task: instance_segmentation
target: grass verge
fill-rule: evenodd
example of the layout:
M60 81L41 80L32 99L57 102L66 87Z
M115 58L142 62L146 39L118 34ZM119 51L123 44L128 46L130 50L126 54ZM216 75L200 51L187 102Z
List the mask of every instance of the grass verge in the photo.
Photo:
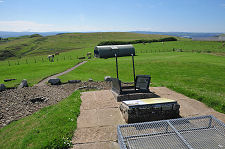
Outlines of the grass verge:
M59 102L58 104L46 107L35 113L31 115L21 119L13 122L0 130L0 149L12 149L14 148L19 149L29 148L33 149L40 148L68 148L71 144L72 137L77 125L77 118L79 114L81 101L80 96L80 92L76 90L72 95L65 99Z
M185 52L163 52L161 53L139 53L138 56L135 56L135 64L136 74L150 74L152 77L152 82L151 86L165 86L170 88L187 96L198 100L202 102L220 112L225 113L225 70L225 62L224 64L225 57L206 54ZM103 80L105 76L109 76L116 77L116 72L115 61L114 57L109 59L98 59L92 60L67 74L60 76L61 80L65 82L69 79L75 79L88 80L90 77L94 80ZM131 57L122 57L118 58L119 68L119 78L124 82L133 81L132 62Z

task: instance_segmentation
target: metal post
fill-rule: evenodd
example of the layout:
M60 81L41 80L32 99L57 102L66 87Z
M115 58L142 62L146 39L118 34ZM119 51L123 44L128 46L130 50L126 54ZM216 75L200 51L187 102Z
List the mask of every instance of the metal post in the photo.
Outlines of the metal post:
M116 60L116 65L117 77L119 80L118 73L118 63L117 58L117 54L115 54Z
M132 57L133 66L133 70L134 82L134 87L136 91L136 81L135 77L136 79L135 72L134 59L133 53L132 55L131 53Z

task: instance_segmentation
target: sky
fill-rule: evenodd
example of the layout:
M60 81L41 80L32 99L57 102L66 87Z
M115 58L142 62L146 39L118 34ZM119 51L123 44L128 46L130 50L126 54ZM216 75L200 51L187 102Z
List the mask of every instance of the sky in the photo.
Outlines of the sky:
M101 32L118 31L122 32L129 31L147 31L170 32L220 32L225 33L225 0L0 0L0 31L33 32L51 32L55 31L66 32Z

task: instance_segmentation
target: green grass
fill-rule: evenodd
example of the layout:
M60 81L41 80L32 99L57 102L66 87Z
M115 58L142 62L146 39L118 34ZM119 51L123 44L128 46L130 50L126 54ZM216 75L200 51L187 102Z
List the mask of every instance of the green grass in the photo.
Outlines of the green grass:
M4 61L0 61L0 83L4 83L8 87L14 87L18 85L23 79L27 79L30 86L34 85L44 78L49 76L63 71L74 66L78 62L77 58L82 56L86 56L86 53L91 51L93 53L94 48L100 41L111 40L120 40L125 41L139 39L156 39L163 38L169 36L140 34L135 33L117 32L110 33L71 33L52 36L42 37L38 37L30 38L27 36L17 38L13 38L6 42L0 43L0 56L2 51L9 50L18 57L12 57ZM47 57L48 54L53 54L59 50L60 55L55 58L55 62L53 63L48 62ZM4 82L5 79L17 79L14 81L8 82ZM17 58L21 56L23 58Z
M139 33L117 32L102 32L100 33L70 33L51 36L41 37L37 37L31 38L27 37L23 37L12 39L7 42L0 42L0 56L2 51L7 50L11 51L15 56L19 57L29 55L34 55L53 54L57 51L62 52L81 49L91 48L93 49L96 45L102 41L112 40L127 41L141 39L156 39L168 37L170 36L162 35L138 34Z
M58 104L46 107L35 113L19 120L11 123L5 127L0 129L0 149L22 149L29 148L33 149L40 148L65 148L69 147L73 135L76 128L77 123L76 121L79 114L81 101L80 98L80 92L76 90L72 95L65 99L59 102Z
M18 60L10 61L4 61L0 62L0 83L4 83L7 87L13 87L18 85L23 79L27 79L28 82L30 86L37 83L42 79L54 74L64 71L72 67L77 64L80 60L76 59L76 55L69 57L71 56L65 54L61 54L55 58L55 62L49 62L46 56L34 57L29 57ZM17 79L14 81L6 82L2 81L5 79Z
M196 52L200 53L203 52L208 53L221 52L225 52L225 47L224 47L222 42L212 41L173 41L169 42L165 42L162 44L161 42L157 42L143 45L144 44L135 44L134 46L136 50L136 52L148 53L161 52L170 52L174 50L172 49L181 49L185 52Z
M152 78L152 86L166 86L174 90L179 92L203 102L209 106L220 112L225 113L225 71L225 57L206 54L197 53L175 52L162 52L160 53L148 53L144 54L140 53L135 58L136 74L151 74ZM109 59L97 59L90 61L71 72L60 77L62 81L66 81L70 79L77 79L86 80L90 78L97 80L103 80L104 76L108 76L116 77L115 58ZM132 64L131 57L122 57L118 59L119 65L119 78L125 82L129 81L133 81Z

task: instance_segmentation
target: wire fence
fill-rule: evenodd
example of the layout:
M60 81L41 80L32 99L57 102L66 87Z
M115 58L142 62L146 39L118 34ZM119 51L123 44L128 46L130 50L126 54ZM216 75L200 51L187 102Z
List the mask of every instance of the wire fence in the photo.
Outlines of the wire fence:
M94 57L92 56L88 57L82 56L78 57L80 56L55 56L54 58L38 57L28 58L24 58L15 60L11 60L3 61L2 60L1 65L13 66L18 65L30 64L47 63L53 63L65 61L79 60L86 59L90 59Z
M136 50L135 52L136 54L141 53L154 53L169 52L185 52L200 53L225 53L225 50L195 50L197 49L193 50L189 50L180 48L181 49L177 49L173 48L175 49L152 49L140 50Z
M27 64L44 63L55 62L59 62L71 60L82 59L87 59L93 58L93 56L87 57L89 56L75 56L69 55L71 56L56 56L52 59L50 59L46 57L41 57L23 58L15 60L2 61L1 64L2 65L6 65L11 66L16 65ZM208 50L194 50L178 49L172 48L174 49L136 49L135 52L136 54L143 53L155 53L172 52L184 52L201 53L225 53L225 51L217 50L219 51L212 50L214 51Z

